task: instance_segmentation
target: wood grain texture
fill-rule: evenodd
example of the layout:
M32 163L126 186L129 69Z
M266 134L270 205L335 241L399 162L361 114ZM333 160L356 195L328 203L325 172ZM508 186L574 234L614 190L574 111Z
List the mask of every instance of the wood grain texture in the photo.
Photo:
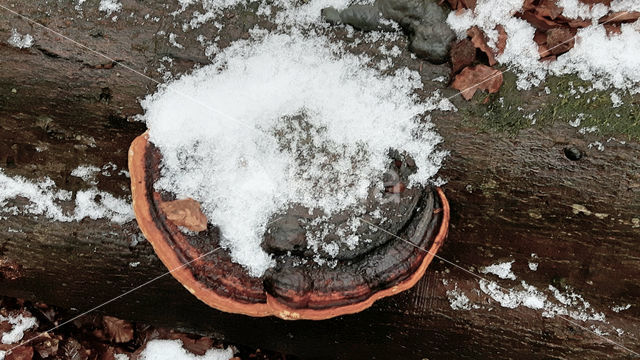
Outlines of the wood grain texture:
M514 259L513 269L519 279L544 290L550 284L566 284L606 315L607 323L577 322L585 327L597 326L610 333L607 337L640 353L640 230L634 219L640 218L640 143L633 141L609 144L604 152L586 147L594 139L562 123L522 130L515 136L479 130L476 119L464 114L469 105L455 99L460 112L431 115L450 155L440 175L448 181L445 189L451 204L451 230L440 256L472 271L500 261ZM521 358L528 359L633 359L633 355L560 318L544 318L539 311L522 307L506 309L478 290L478 279L437 259L414 289L381 301L362 313L319 322L303 321L289 322L273 318L258 319L218 312L201 303L168 275L104 307L104 312L119 317L211 335L250 346L273 349L308 358L377 359ZM6 174L36 179L48 175L60 188L77 191L88 185L68 174L81 163L101 166L110 162L125 170L128 145L145 130L143 124L128 120L141 111L137 99L153 91L156 84L117 65L109 69L95 67L109 62L0 10L0 165ZM131 239L140 235L134 221L120 226L103 220L59 223L29 216L11 216L0 221L0 257L20 264L23 276L15 280L0 279L0 294L17 296L84 311L166 272L146 241L130 247ZM123 1L124 8L137 14L114 22L88 7L82 20L68 14L70 4L35 0L12 8L111 56L159 81L162 75L155 71L164 55L173 58L178 72L208 61L195 40L195 34L214 31L209 24L182 40L186 49L178 50L154 35L160 30L177 31L172 21L185 21L186 15L143 24L142 15L161 16L168 10L151 2ZM405 53L395 62L421 72L426 87L420 95L427 96L439 85L429 80L448 72L447 66L433 66L413 59ZM226 32L219 46L247 36L247 30L260 21L249 12L224 21ZM482 309L453 311L446 293L454 284ZM124 176L98 177L100 189L122 197L128 195L128 179ZM38 39L34 48L19 50L3 43L13 27ZM566 145L578 146L586 154L580 161L569 161L562 152ZM532 108L547 106L548 98L525 92L521 95ZM538 254L538 271L527 269L532 253ZM572 204L580 204L594 212L574 214ZM613 312L612 305L633 304L629 311ZM498 283L511 287L518 284L507 280ZM593 213L609 214L600 220ZM619 337L612 328L625 330Z

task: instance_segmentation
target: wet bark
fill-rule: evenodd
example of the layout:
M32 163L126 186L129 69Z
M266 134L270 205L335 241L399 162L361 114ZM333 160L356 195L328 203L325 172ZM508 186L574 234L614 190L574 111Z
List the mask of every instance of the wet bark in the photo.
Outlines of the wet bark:
M452 223L449 237L439 255L471 271L501 261L514 261L513 269L520 279L539 288L570 286L606 317L608 323L575 321L583 327L596 326L609 333L607 338L640 352L640 284L640 144L636 141L609 144L604 152L586 147L591 139L562 124L522 130L515 136L479 130L473 117L464 111L467 105L455 100L461 111L432 115L438 131L444 139L443 147L451 152L440 175L449 182L444 188L451 203ZM46 5L48 12L38 8L45 1L32 1L12 8L151 77L147 79L0 9L0 166L7 175L21 175L33 180L48 176L61 188L74 191L88 186L69 173L80 164L102 166L110 162L124 170L130 141L145 130L143 123L131 121L141 110L137 99L152 92L163 76L156 70L165 55L174 60L174 71L184 71L208 61L195 39L196 34L215 30L208 24L181 40L185 49L177 49L155 35L159 30L178 32L179 27L162 6L123 1L125 10L116 22L87 7L81 19L67 15L69 5ZM305 358L385 359L494 358L633 358L630 353L557 316L545 318L538 309L502 307L479 290L478 278L437 259L414 289L379 302L360 314L319 322L258 319L218 312L199 302L168 275L104 307L101 311L118 317L221 337L231 342L282 351ZM139 235L135 221L120 225L104 220L61 223L31 216L8 216L0 221L0 294L38 300L82 312L166 272L148 243L131 244ZM226 22L226 36L221 39L222 48L232 39L246 37L248 29L260 21L249 12L239 14ZM420 72L425 80L448 73L447 65L433 66L403 55L398 62ZM128 196L128 180L124 175L98 176L99 188L119 196ZM473 310L453 310L446 292L455 286L482 308ZM20 50L5 44L12 28L35 35L35 46ZM568 145L580 149L584 156L578 161L569 160L563 151ZM545 106L546 98L525 95L530 106ZM538 271L527 268L534 252L537 256ZM629 310L613 312L612 305L633 304ZM146 13L162 18L159 22L142 21ZM519 283L506 280L498 283L511 288ZM435 85L430 81L422 95L428 95ZM625 331L619 337L614 329Z

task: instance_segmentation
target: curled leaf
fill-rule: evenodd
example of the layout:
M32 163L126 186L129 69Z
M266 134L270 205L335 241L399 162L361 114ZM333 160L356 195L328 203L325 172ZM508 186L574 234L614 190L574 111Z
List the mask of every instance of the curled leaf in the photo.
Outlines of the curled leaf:
M190 230L197 232L207 230L207 218L202 211L199 203L192 198L183 199L161 203L160 207L170 221L179 226L183 226Z
M471 39L474 46L483 52L487 55L489 65L493 66L496 62L492 49L488 46L486 37L484 33L476 26L475 26L467 30L467 34Z
M472 98L477 90L486 90L490 93L496 93L502 84L503 80L503 76L501 71L481 64L472 67L468 67L462 70L455 78L452 87L460 91L464 99L469 100Z
M128 322L124 320L109 316L104 316L103 319L104 326L110 336L111 340L117 343L125 343L131 341L133 338L134 333L132 325Z
M475 61L476 57L476 49L473 45L471 41L467 39L464 39L456 42L452 45L450 53L452 65L452 70L454 74L466 67L470 65Z

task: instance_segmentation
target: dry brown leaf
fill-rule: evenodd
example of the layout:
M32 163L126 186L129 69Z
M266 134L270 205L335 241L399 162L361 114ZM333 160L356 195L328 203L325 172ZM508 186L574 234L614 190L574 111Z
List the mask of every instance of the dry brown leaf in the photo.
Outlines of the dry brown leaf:
M574 19L570 19L567 21L567 25L572 28L583 28L592 25L592 23L590 20Z
M604 24L603 26L605 27L606 33L609 36L615 34L620 34L621 32L621 28L619 24Z
M496 93L502 84L503 80L502 71L481 64L472 67L468 67L462 70L461 73L456 76L452 85L453 88L459 90L464 99L469 100L472 98L477 90L486 90L490 93Z
M522 13L518 13L517 16L525 20L537 29L543 30L545 31L555 27L561 26L558 23L529 11Z
M30 346L19 346L19 347L11 349L11 351L5 355L5 360L32 360L34 352L32 347Z
M496 62L492 49L487 45L486 37L483 32L476 26L475 26L467 30L467 35L470 37L472 42L475 47L479 49L487 55L489 65L493 66Z
M581 2L588 5L601 4L608 6L611 4L612 0L578 0Z
M536 0L525 0L522 7L522 11L528 11L536 8L535 7L534 1Z
M183 344L182 346L188 351L196 355L201 356L205 354L208 350L212 348L214 343L212 339L207 337L202 337L198 339L194 339L190 337L186 334L179 333L175 333L170 336L171 339L177 339L181 340Z
M638 20L640 17L640 12L636 12L634 11L630 12L626 11L621 11L619 12L615 12L605 16L599 19L599 23L603 23L612 21L616 23L625 22L632 22Z
M498 24L495 29L498 33L498 39L496 43L497 49L497 54L500 55L503 53L506 47L507 39L508 37L506 32L503 26L499 24Z
M564 53L568 51L573 47L575 43L574 39L574 35L572 31L566 28L554 28L556 29L551 29L546 32L546 45L550 53L554 55L559 55Z
M469 9L474 10L475 10L477 0L462 0L460 1L464 6L465 7Z
M21 265L16 262L6 258L2 258L0 261L0 279L14 280L18 279L23 276L23 270Z
M36 339L37 343L34 346L35 351L38 353L41 358L46 359L57 354L59 347L59 339L53 338L47 333L43 333L40 337Z
M106 330L109 335L111 340L117 343L125 343L130 341L133 339L134 331L132 325L128 322L124 320L109 316L103 316L103 323Z
M73 360L84 360L88 359L88 355L87 355L85 350L82 346L76 339L70 338L63 347L64 359Z
M534 42L538 45L538 52L541 59L550 55L550 52L548 51L547 42L547 33L539 30L536 30L534 34L534 39L533 37Z
M539 17L549 18L550 20L554 20L562 14L563 10L564 9L556 5L556 0L543 0L534 8L535 14Z
M452 65L452 71L454 74L458 72L462 69L470 65L472 65L476 58L476 49L472 43L469 39L464 39L454 43L451 48L450 53Z
M190 198L166 202L160 204L160 208L165 214L168 220L179 226L183 226L193 231L199 232L207 229L207 220L206 215L204 215L198 202Z

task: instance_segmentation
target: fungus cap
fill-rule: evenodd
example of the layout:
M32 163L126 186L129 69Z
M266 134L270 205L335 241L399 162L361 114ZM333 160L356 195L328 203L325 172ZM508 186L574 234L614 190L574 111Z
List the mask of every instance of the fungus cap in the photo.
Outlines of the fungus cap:
M378 299L396 294L412 287L420 280L429 264L447 236L449 220L449 205L441 188L416 193L405 224L395 233L390 233L387 239L362 253L348 255L333 267L315 264L301 265L283 253L279 254L278 265L260 277L251 277L241 265L233 262L226 251L215 251L221 246L219 229L209 224L207 230L196 233L185 233L167 216L165 203L175 200L171 194L160 193L153 188L160 175L161 154L144 133L134 140L129 151L129 166L134 209L139 227L171 274L188 290L206 304L222 311L259 317L272 315L285 319L325 319L361 311L369 307Z

